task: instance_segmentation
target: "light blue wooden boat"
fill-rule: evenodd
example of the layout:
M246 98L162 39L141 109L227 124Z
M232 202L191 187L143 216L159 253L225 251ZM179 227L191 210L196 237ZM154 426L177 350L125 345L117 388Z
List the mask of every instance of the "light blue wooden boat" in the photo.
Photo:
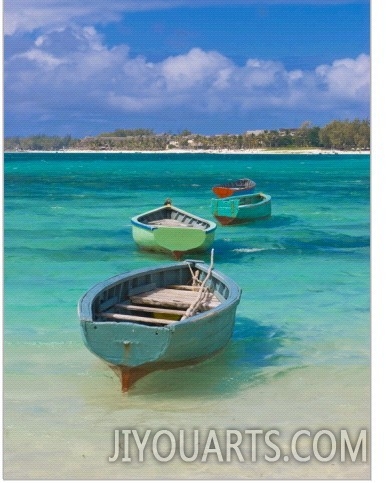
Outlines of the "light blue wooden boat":
M180 209L172 205L170 200L167 200L163 206L145 213L136 216L131 219L132 227L132 235L135 242L141 249L166 253L173 255L176 259L180 259L184 254L203 252L209 249L212 245L215 237L216 223L204 219Z
M213 215L222 225L242 224L261 219L271 216L271 196L263 193L249 194L251 195L230 197L221 199L212 199L211 203L211 207Z
M220 272L200 261L188 260L182 262L151 268L136 270L115 276L92 287L79 301L78 310L84 344L94 354L107 363L117 372L121 379L124 393L138 379L153 371L196 362L212 356L224 347L230 339L234 325L236 309L241 297L241 290L235 282Z

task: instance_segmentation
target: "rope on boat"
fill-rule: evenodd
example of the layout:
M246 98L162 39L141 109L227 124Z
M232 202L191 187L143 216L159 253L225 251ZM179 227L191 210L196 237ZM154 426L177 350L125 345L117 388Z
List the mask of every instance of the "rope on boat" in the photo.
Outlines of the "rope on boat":
M192 286L196 286L200 285L200 282L199 278L200 272L199 270L196 270L194 274L192 272Z
M188 262L186 262L190 271L192 278L192 285L193 287L202 285L200 283L199 276L200 272L201 271L197 270L194 272L193 272L191 264Z
M205 286L207 281L211 275L213 268L214 262L213 257L214 259L214 249L212 249L211 254L210 265L205 278L200 286L200 290L198 296L194 302L190 306L180 320L193 316L202 305L207 294L209 293L209 289ZM191 270L193 280L195 280L194 274Z

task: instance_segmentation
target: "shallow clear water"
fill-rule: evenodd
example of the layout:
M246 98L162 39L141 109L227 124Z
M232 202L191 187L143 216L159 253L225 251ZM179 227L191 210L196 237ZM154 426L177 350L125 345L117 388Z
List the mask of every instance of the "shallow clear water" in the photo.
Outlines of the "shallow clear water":
M159 406L159 415L196 398L205 409L200 421L210 427L224 398L229 416L242 392L257 406L260 392L287 378L288 389L296 370L319 371L330 381L330 372L335 371L336 399L346 386L342 382L350 371L369 366L370 353L369 210L369 156L360 155L256 155L170 154L115 154L19 153L5 155L4 254L4 360L6 427L17 427L24 419L26 431L30 424L43 424L49 444L54 423L58 431L63 423L54 417L59 402L52 394L62 387L61 406L71 419L88 428L92 405L97 410L120 411L116 424L121 427L121 411L128 410L125 426L132 424L135 408ZM252 224L217 228L214 246L216 268L233 278L244 289L232 340L226 349L216 357L197 366L152 375L139 382L132 393L124 398L116 392L119 384L110 371L82 346L76 310L78 298L92 285L115 274L133 269L168 262L166 255L139 252L131 237L130 217L161 205L167 197L177 206L202 217L212 219L210 211L211 186L219 181L247 177L256 181L258 189L272 196L272 218ZM6 458L5 469L14 477L50 475L50 470L12 469ZM13 439L5 439L5 452L12 462ZM31 444L35 433L19 430L25 444ZM286 392L279 393L284 401L296 396ZM289 421L294 424L299 415L294 412ZM166 419L157 417L156 424L161 427ZM197 257L209 261L209 253ZM303 391L307 391L306 381L302 380ZM90 445L99 442L91 436ZM362 382L369 382L365 371ZM220 424L228 426L229 417ZM211 472L200 477L214 477ZM39 448L32 451L36 458ZM54 462L59 457L51 453Z

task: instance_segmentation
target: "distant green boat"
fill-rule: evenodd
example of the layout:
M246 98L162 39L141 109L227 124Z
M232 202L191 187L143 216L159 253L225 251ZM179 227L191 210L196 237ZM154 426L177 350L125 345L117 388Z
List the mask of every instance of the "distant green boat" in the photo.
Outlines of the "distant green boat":
M165 205L153 210L136 216L131 219L132 227L132 235L136 243L141 249L168 253L172 254L175 258L179 259L185 254L206 251L211 247L215 237L216 223L201 218L171 205L169 199Z
M223 348L230 340L235 320L236 308L240 301L241 290L235 282L213 268L213 263L209 266L202 262L188 260L163 266L132 271L111 278L94 286L83 295L78 304L78 310L84 343L91 352L109 364L121 378L123 392L127 391L135 381L155 370L172 368L191 363L195 363L211 356Z
M235 196L219 199L212 199L211 203L211 207L213 215L222 225L242 224L261 219L271 216L271 196L263 193L257 193L253 194L240 196Z

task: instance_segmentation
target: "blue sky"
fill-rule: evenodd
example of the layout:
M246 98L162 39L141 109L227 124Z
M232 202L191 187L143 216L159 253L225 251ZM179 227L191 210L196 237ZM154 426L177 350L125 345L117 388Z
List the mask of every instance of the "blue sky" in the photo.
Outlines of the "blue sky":
M122 128L149 128L156 132L179 132L186 129L203 134L240 133L249 130L300 126L306 120L319 127L335 119L370 118L370 6L368 0L245 0L241 2L220 0L32 0L6 0L4 7L4 132L6 136L38 134L84 136Z

